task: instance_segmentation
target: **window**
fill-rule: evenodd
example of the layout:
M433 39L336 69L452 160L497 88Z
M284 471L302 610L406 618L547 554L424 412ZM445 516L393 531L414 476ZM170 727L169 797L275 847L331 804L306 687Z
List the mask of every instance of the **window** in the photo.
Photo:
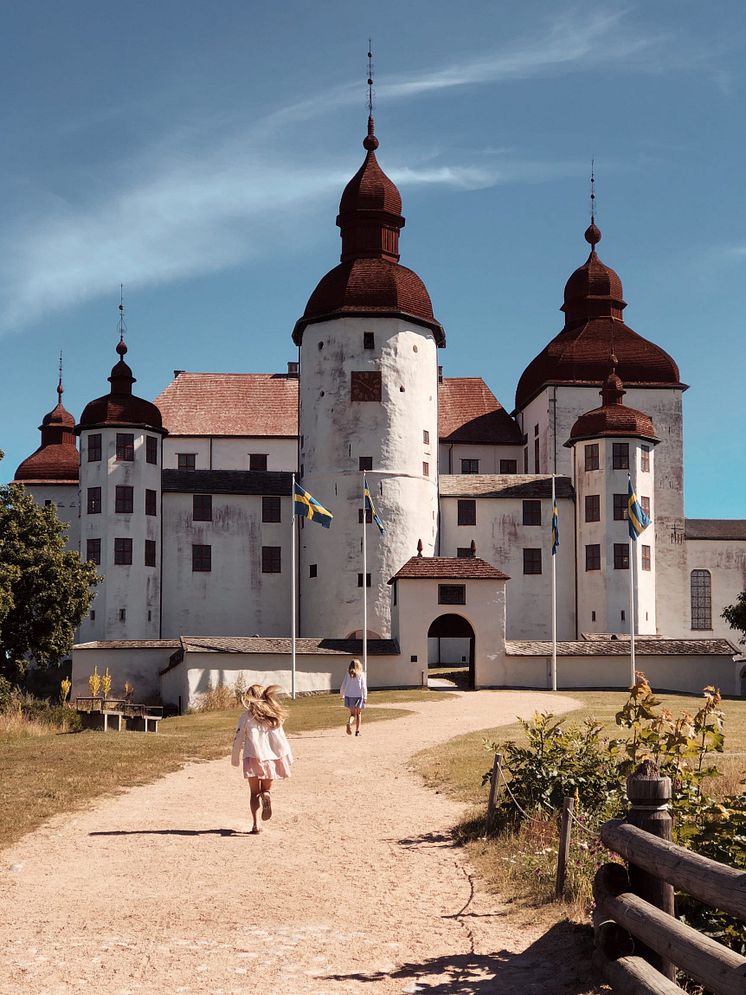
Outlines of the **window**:
M87 457L89 462L100 461L102 457L102 434L93 434L88 436L87 447Z
M156 437L150 436L146 436L146 463L157 465L158 459L158 441Z
M156 544L155 540L151 540L145 539L144 562L144 566L156 567Z
M157 493L155 490L147 489L145 491L145 514L149 516L157 516Z
M640 496L640 502L642 511L650 518L650 498L647 496Z
M500 459L500 474L517 474L517 461L513 459Z
M472 558L472 551L471 547L457 547L457 558Z
M534 435L535 437L538 436L539 432L539 426L537 423L534 427Z
M629 569L629 547L627 543L614 543L614 569Z
M373 520L372 517L372 509L365 509L365 520L367 524L371 524ZM363 524L363 510L361 507L358 511L358 524Z
M381 401L382 393L382 376L380 371L351 371L351 399L353 402L358 401Z
M126 609L120 607L118 615L120 623L121 622L125 622L126 620Z
M316 578L318 575L318 564L309 564L309 578Z
M541 548L523 548L523 571L524 575L534 575L542 573L542 553Z
M613 496L613 519L616 521L623 521L628 519L628 512L627 505L628 495L615 493Z
M541 500L525 500L522 502L523 510L523 525L530 526L541 526Z
M88 539L86 545L86 559L91 562L99 566L101 562L101 538L98 539Z
M134 435L130 433L116 433L116 461L134 461Z
M52 503L51 499L45 499L44 504L45 507L51 507L52 505Z
M115 512L122 514L131 514L133 511L133 487L125 485L117 485L115 489Z
M651 547L648 545L641 545L641 566L642 570L649 571L651 570Z
M253 454L249 454L249 469L255 471L267 471L267 462L268 458L266 454L251 453Z
M279 496L262 496L262 523L279 523L281 520L281 505Z
M211 545L197 544L192 544L192 572L211 572Z
M213 520L212 513L212 495L198 494L193 494L193 521L205 521L210 522Z
M101 487L90 487L87 491L87 514L96 514L101 513L102 508L101 501Z
M373 350L375 347L375 337L373 332L363 332L363 348L366 350Z
M358 572L357 579L357 586L362 589L363 586L363 574ZM371 587L371 574L367 572L366 577L366 587Z
M429 463L425 462L424 461L422 465L423 471L423 476L425 477L429 477Z
M465 585L461 584L438 584L438 603L449 605L466 605L466 592Z
M262 546L262 573L281 573L281 547L277 546Z
M585 495L585 522L595 522L600 521L600 495Z
M366 456L360 456L359 459L359 470L364 471L373 470L373 462L372 457Z
M525 447L523 453L523 472L527 474L529 472L528 451L528 447Z
M479 459L467 459L461 458L461 474L479 474Z
M596 620L596 611L594 610L592 610L591 615L591 619L594 623Z
M586 561L585 566L586 571L596 570L600 570L601 566L601 549L600 544L589 544L585 546L585 557Z
M612 443L612 465L613 469L629 469L629 443Z
M534 472L539 474L540 454L540 442L537 437L534 441Z
M190 453L177 453L177 466L179 470L184 470L191 471L195 470L196 464L196 454Z
M712 629L711 609L711 575L709 570L703 569L696 569L691 572L691 628L695 630L707 630Z
M641 445L640 468L642 472L650 472L650 446Z
M430 434L428 430L423 430L423 442L425 445L429 445L430 441Z
M596 442L595 444L588 444L584 446L585 466L585 471L599 470L599 446Z
M625 610L621 610L620 615L620 617L622 622L626 621L626 614Z
M133 542L131 538L114 538L114 563L120 565L130 565L132 562L132 548Z
M96 613L94 609L91 609L89 615L91 621L95 621Z
M460 526L472 526L476 525L476 501L472 499L459 499L457 507L457 524Z

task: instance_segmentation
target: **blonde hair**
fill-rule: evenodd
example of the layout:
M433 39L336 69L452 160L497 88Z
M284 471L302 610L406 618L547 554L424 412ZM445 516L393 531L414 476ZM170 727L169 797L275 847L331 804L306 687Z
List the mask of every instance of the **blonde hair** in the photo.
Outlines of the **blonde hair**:
M356 658L349 663L348 671L352 676L359 677L363 671L363 667L361 661Z
M252 684L242 696L242 704L257 722L274 729L281 726L288 714L286 709L280 704L279 695L285 692L279 685L272 685L265 687L259 684Z

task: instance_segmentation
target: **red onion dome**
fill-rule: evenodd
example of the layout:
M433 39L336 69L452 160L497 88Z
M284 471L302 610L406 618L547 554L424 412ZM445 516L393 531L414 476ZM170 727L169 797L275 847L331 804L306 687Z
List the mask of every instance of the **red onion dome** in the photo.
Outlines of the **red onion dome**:
M622 319L622 312L626 305L623 299L622 284L617 273L601 261L595 251L602 234L593 221L585 233L586 240L592 247L587 261L571 275L565 287L562 310L565 315L565 327L526 368L518 383L515 404L517 409L523 408L546 384L602 384L606 376L609 354L613 350L618 357L620 375L628 385L667 386L682 386L678 366L669 354L628 327Z
M367 135L363 143L366 153L365 161L343 191L336 223L340 229L342 242L341 263L323 277L310 297L303 316L295 325L293 340L299 345L306 324L344 316L404 316L433 329L438 346L445 346L445 332L434 316L429 295L422 281L414 272L399 264L399 234L405 223L399 191L378 164L375 151L379 144L374 132L373 118L369 118Z
M74 432L75 421L73 417L64 407L62 403L63 388L61 378L57 386L58 402L54 409L43 417L42 423L39 427L41 434L41 446L18 466L14 479L18 482L31 483L78 483L80 460Z
M622 381L615 373L616 357L612 355L612 367L601 389L602 405L581 415L571 429L570 440L564 445L569 446L577 441L603 437L629 437L642 438L654 443L658 441L656 437L652 419L642 412L625 405L622 400L625 393Z
M166 434L163 428L161 412L154 404L133 394L132 386L136 381L129 366L124 360L127 350L126 344L121 338L116 348L120 358L114 366L108 379L111 384L110 393L87 403L75 432L85 429L112 426L143 427Z

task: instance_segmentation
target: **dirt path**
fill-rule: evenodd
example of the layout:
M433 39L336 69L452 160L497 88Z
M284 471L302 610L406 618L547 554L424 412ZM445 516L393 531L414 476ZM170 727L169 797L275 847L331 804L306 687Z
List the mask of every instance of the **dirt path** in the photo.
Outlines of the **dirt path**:
M463 853L451 845L448 833L463 807L425 788L407 766L416 750L468 731L511 722L538 709L568 710L573 699L516 692L477 692L446 702L414 704L412 717L365 726L359 739L347 737L342 728L295 737L296 762L292 780L276 786L274 817L260 836L248 836L248 792L227 759L189 767L72 816L57 818L0 855L0 992L64 994L82 991L119 995L147 992L230 995L252 991L298 995L343 995L427 992L431 995L478 993L577 995L588 990L570 963L564 934L515 924L497 898L475 891Z

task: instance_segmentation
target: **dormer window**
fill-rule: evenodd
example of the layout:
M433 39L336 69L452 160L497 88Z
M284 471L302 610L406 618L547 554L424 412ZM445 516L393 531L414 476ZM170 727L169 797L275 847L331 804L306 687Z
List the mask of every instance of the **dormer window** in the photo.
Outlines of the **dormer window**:
M363 348L366 350L373 350L375 347L375 337L373 332L363 332Z

